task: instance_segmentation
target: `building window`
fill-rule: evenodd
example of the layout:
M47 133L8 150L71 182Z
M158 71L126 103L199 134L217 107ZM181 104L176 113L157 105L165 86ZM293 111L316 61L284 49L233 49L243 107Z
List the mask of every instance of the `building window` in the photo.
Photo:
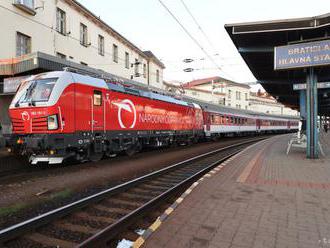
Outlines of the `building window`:
M56 55L58 57L62 59L66 59L66 55L65 55L61 53L57 52Z
M156 70L156 82L158 82L159 84L160 80L160 75L159 70Z
M32 9L34 9L34 0L15 0L15 3L18 4L24 5L29 8Z
M113 62L118 63L118 46L115 44L113 44Z
M143 64L143 77L146 78L147 76L147 68L146 64Z
M99 35L98 38L98 51L99 55L104 56L105 49L104 38L103 36Z
M237 91L236 92L236 100L241 100L241 92Z
M231 90L228 90L228 99L231 99Z
M31 37L30 37L19 32L17 32L16 43L16 55L19 56L20 56L31 53Z
M57 8L57 26L56 28L58 32L64 35L66 35L66 13L62 10L59 8Z
M248 98L248 93L245 93L245 99L247 102Z
M102 92L100 91L94 90L94 95L93 100L94 106L101 106L102 104Z
M88 43L87 39L88 39L87 37L88 33L87 26L81 23L80 24L80 44L84 46L87 46L87 41Z
M125 68L129 69L129 63L130 65L129 58L129 53L127 52L125 52Z
M139 75L139 63L138 59L135 59L135 65L134 63L135 67L135 68L134 72L136 77L140 76Z

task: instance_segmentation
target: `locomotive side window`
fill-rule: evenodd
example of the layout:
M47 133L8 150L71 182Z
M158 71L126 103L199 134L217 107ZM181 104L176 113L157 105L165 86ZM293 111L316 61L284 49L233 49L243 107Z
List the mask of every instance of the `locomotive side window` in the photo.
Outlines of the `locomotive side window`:
M101 106L102 104L102 92L100 91L94 90L93 102L95 106Z

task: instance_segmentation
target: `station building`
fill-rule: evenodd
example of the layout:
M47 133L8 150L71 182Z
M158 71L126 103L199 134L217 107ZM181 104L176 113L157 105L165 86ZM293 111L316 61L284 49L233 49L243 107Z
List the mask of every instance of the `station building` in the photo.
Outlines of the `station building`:
M61 70L65 67L71 67L83 70L91 70L95 72L100 72L110 73L124 79L128 79L154 88L163 88L163 74L164 64L150 51L143 51L78 2L74 0L56 0L52 1L30 0L3 0L0 4L0 18L2 35L1 39L0 60L0 121L6 129L10 125L7 117L6 110L22 76L26 76L46 71Z
M249 103L249 98L250 86L231 81L218 76L214 77L206 78L195 80L181 85L184 90L184 94L191 97L208 102L213 102L214 104L218 104L236 108L241 109L248 109Z
M258 92L250 92L249 107L249 109L254 111L277 115L293 115L297 116L298 115L298 111L291 109L280 103L273 97L269 94L267 92L263 92L259 90Z
M220 77L211 77L192 81L183 85L183 87L187 92L188 96L190 94L192 97L197 96L197 97L201 96L202 100L209 101L211 93L211 101L214 103L223 105L233 107L240 109L248 109L248 103L250 86L234 82ZM203 95L202 96L201 92L208 93Z
M207 102L212 102L212 103L240 109L251 110L268 114L283 115L298 115L297 111L283 105L270 95L265 92L257 91L259 92L253 92L249 85L235 82L217 76L213 77L195 80L187 83L181 83L177 81L168 82L164 82L166 90L172 93L184 95L189 97Z

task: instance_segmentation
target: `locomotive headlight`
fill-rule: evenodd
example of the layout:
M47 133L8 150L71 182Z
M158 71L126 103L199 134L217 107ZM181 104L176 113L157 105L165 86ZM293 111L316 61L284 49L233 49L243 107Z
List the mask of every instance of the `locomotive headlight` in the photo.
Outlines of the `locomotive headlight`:
M58 129L58 124L57 115L50 115L52 116L48 116L48 130L54 130Z

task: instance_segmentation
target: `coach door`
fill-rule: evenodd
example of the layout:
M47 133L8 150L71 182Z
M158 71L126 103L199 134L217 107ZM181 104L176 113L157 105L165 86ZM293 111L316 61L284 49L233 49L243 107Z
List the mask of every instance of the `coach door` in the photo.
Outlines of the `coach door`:
M94 90L93 92L92 103L92 131L103 131L104 127L104 107L103 105L105 104L103 100L103 95L102 91L98 90Z
M204 117L205 121L205 125L206 131L210 131L211 119L211 114L207 112L205 112L205 119Z
M259 130L260 130L261 125L261 121L262 120L258 119L256 121L256 129Z

